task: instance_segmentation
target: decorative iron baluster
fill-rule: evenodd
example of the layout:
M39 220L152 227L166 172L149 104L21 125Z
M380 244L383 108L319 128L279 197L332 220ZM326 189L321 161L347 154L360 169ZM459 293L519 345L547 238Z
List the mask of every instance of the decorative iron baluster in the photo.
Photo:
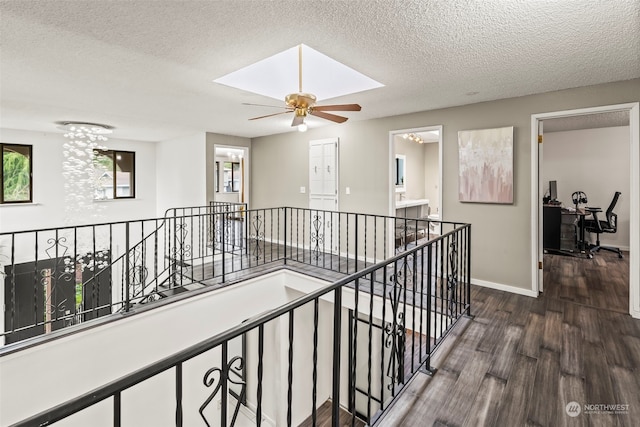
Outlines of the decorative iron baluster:
M154 291L144 297L140 302L140 304L152 303L153 302L158 301L164 297L162 294L155 290Z
M4 246L0 244L0 279L4 279L7 275L5 271L5 268L12 265L13 264L8 256L3 253L3 250Z
M173 279L174 283L177 283L177 277L183 275L183 272L188 265L184 260L191 257L191 253L192 249L191 245L187 243L187 238L189 233L187 223L187 221L183 218L180 222L176 221L174 243L175 245L172 249L172 261L174 265L174 270Z
M148 275L148 270L142 256L142 249L140 245L138 245L131 249L126 260L129 264L129 282L131 286L131 293L132 297L138 297L143 293Z
M253 245L253 249L252 253L255 257L256 261L260 259L262 255L262 250L260 247L260 242L264 241L265 236L264 231L262 228L264 222L261 215L256 214L252 219L251 224L251 229L249 237Z
M414 280L413 268L415 253L411 253L401 258L397 262L397 275L392 276L392 280L401 288L406 285L406 287L411 289L413 288Z
M457 234L453 234L451 242L449 245L450 249L449 254L449 260L450 272L447 279L447 294L449 314L455 317L455 306L457 302L458 270L457 259L457 249L458 245L457 238Z
M213 247L220 250L224 250L222 239L222 234L223 236L222 230L224 219L222 215L218 212L218 208L213 215L213 223L212 230L213 236Z
M404 365L405 337L404 313L399 310L401 292L394 287L393 293L389 290L389 298L391 305L393 319L396 319L395 326L392 321L384 324L384 346L391 349L389 360L387 367L387 376L392 380L387 386L389 390L393 390L394 385L404 382ZM396 372L392 372L394 364L396 367Z
M224 223L225 229L225 241L224 243L229 249L232 253L235 253L236 249L241 249L241 243L242 238L237 226L237 220L229 211L228 207L227 210L226 219Z
M395 230L398 241L395 248L395 255L405 251L407 249L406 246L409 243L407 238L409 227L405 224L399 226L396 225Z
M204 412L206 408L216 396L222 387L222 385L225 381L235 385L241 386L241 391L236 403L233 416L229 427L234 427L241 403L244 399L246 391L246 381L235 379L229 372L234 372L242 379L242 375L238 372L244 370L244 362L242 356L235 356L223 368L215 367L208 370L203 377L203 382L206 387L210 387L215 384L214 389L199 409L199 413L207 426L211 427L211 425L205 416Z
M45 268L40 270L40 282L43 288L44 296L44 325L51 324L60 317L65 321L65 326L69 326L73 324L74 316L67 315L66 298L59 302L52 302L53 298L58 288L62 288L61 283L70 283L75 275L75 265L72 270L68 267L71 262L67 255L69 248L66 244L66 237L49 238L46 243L50 245L45 251L50 260L54 260L53 268ZM48 284L50 284L50 288L46 289Z
M324 244L324 233L319 233L323 225L323 218L319 215L315 215L312 222L314 229L311 234L311 241L313 245L314 243L313 251L315 262L319 259L321 252L320 246Z

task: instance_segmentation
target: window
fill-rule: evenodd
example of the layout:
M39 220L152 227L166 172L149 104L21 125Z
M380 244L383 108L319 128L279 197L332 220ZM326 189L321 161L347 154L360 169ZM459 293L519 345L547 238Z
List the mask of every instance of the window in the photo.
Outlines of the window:
M135 197L135 153L133 152L110 150L101 150L95 152L96 187L95 200L103 200Z
M223 162L223 183L224 187L223 192L240 192L240 162Z
M0 148L2 153L2 174L0 174L0 180L2 191L0 195L0 203L19 203L32 202L32 146L28 145L8 144L0 144Z

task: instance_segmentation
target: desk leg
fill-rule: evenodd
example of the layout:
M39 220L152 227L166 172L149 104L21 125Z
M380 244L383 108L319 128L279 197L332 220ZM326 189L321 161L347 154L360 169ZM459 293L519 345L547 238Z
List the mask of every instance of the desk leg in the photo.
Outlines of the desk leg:
M579 222L580 244L580 250L582 251L591 259L593 256L589 249L589 245L587 243L585 239L585 216L581 214Z

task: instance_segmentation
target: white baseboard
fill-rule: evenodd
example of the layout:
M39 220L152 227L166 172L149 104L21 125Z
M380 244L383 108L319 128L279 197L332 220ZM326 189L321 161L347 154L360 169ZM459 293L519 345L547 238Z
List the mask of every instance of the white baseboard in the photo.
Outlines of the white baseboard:
M498 290L517 294L537 298L539 293L530 289L525 289L508 285L471 278L471 284Z

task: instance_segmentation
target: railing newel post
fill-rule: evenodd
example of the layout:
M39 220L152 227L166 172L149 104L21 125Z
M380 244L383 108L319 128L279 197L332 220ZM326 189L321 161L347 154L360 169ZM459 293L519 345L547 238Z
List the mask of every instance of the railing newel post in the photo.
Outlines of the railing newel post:
M342 327L341 323L342 305L342 287L337 287L334 292L334 309L333 342L333 353L332 392L332 426L339 426L340 408L340 364L341 342L341 333Z
M358 271L358 267L359 243L358 239L359 237L358 232L359 218L360 214L355 214L355 224L354 226L355 230L354 234L355 234L354 238L355 244L355 258L354 256L355 262L354 273Z
M283 224L284 222L283 238L283 242L284 246L283 251L284 254L283 258L283 262L286 266L287 262L287 236L289 229L288 231L287 222L287 207L283 207L284 214L284 218Z
M129 250L130 252L130 223L126 221L125 226L125 274L125 312L128 312L130 308L130 279L131 281L130 272L130 268L131 268L129 259L130 255Z
M467 224L467 244L466 250L467 262L466 281L467 315L471 317L472 316L471 309L471 224Z
M226 279L226 238L227 216L226 212L221 214L221 237L222 259L222 283L225 283Z

